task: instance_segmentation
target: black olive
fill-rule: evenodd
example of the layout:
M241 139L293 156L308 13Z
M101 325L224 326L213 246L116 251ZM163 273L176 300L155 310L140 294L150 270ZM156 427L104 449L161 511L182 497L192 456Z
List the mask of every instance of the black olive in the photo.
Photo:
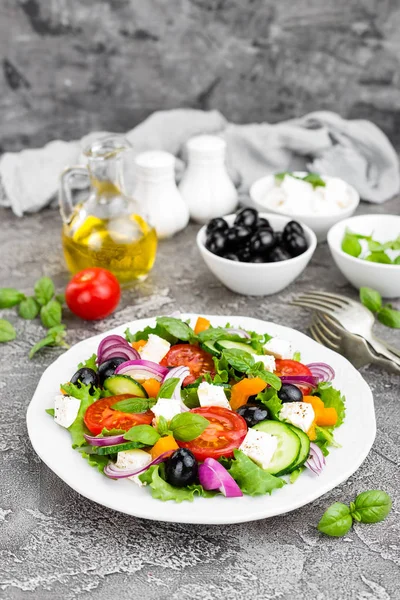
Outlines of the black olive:
M280 398L283 403L288 402L301 402L303 399L303 395L300 389L296 385L290 384L282 384L281 388L277 393L278 397Z
M222 255L224 253L226 245L226 239L223 231L217 230L209 235L206 240L206 248L211 252L218 255Z
M198 464L192 452L184 448L175 451L165 463L165 473L167 482L176 487L183 487L191 484L195 482L198 474Z
M285 225L283 233L285 238L288 234L296 233L304 235L304 231L303 228L299 222L291 220L293 221L290 221Z
M219 231L223 231L228 229L228 223L222 218L218 217L211 220L208 224L206 230L206 235L208 236L212 233L218 230Z
M283 248L279 246L273 248L269 254L268 257L268 261L271 262L278 262L291 259L292 258L290 254Z
M270 415L268 410L266 407L252 406L247 404L240 407L237 411L238 414L244 418L248 426L248 427L252 427L260 422L268 419Z
M255 229L258 223L258 214L256 210L252 208L244 208L237 213L234 223L234 225L242 225L251 229Z
M241 225L235 225L226 232L226 246L230 248L235 250L245 245L250 239L252 232L249 228Z
M267 259L260 255L256 255L258 254L251 256L248 262L253 263L263 263L268 262Z
M281 232L275 232L274 235L275 243L277 247L283 243L283 233Z
M275 244L274 235L269 229L262 229L253 235L250 241L250 249L253 254L259 254L269 252L273 248Z
M273 230L269 222L266 218L262 217L259 217L257 223L257 227L258 229L265 228Z
M92 395L94 394L95 390L94 388L99 386L99 379L98 375L94 370L89 368L84 367L81 368L71 377L70 382L74 384L79 388L83 385L90 385L89 393Z
M127 360L126 358L119 357L115 357L104 362L99 366L98 370L98 374L100 385L104 384L105 379L113 375L114 375L116 368Z
M297 233L293 233L285 237L285 246L289 253L293 256L298 256L302 254L306 251L308 247L307 242L304 236Z
M240 262L249 262L250 258L251 258L251 254L249 245L245 245L239 252L238 254Z
M232 252L223 255L223 258L225 258L229 260L235 261L239 261L240 259L238 255Z

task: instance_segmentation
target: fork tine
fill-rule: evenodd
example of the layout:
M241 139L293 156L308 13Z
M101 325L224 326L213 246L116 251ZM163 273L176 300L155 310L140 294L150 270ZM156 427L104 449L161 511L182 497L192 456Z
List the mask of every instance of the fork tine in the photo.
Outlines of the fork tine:
M311 290L313 291L306 292L306 294L311 294L321 296L326 298L330 298L331 300L335 300L340 303L343 304L349 305L353 303L353 300L349 299L344 296L339 294L335 294L327 292L319 291Z
M317 302L311 301L313 302L307 301L302 301L298 299L289 303L292 305L294 305L312 309L334 316L334 311L326 306Z
M322 305L336 311L346 308L344 305L327 298L310 293L306 293L301 295L298 299L307 301L318 302Z
M313 337L317 342L334 350L336 350L340 347L335 344L321 332L321 330L314 325L310 325L310 331Z
M338 342L341 338L341 336L336 333L331 329L333 328L328 327L326 323L323 319L319 314L315 313L313 316L313 323L314 325L319 327L320 330L323 330L326 335L332 338L332 340Z

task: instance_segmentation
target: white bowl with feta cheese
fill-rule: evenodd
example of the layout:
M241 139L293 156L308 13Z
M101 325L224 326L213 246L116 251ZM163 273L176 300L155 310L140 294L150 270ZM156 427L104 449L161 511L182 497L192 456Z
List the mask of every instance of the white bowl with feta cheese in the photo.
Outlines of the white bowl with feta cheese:
M204 261L210 270L226 287L239 294L259 296L270 295L280 292L298 278L311 259L317 244L317 240L313 231L303 223L302 224L308 247L304 253L290 259L277 262L256 263L233 261L212 253L205 247L206 237L206 225L201 228L197 236L197 244ZM283 231L284 227L291 219L281 215L271 215L260 212L259 217L266 217L275 231ZM223 217L228 224L232 225L236 215L234 214Z
M275 175L269 175L255 181L250 189L250 196L257 210L283 214L300 221L310 227L316 235L319 243L326 240L329 229L336 223L343 219L350 217L356 209L360 201L359 193L350 185L340 178L321 175L319 177L325 185L314 186L310 183L301 179L307 176L306 172L292 172L281 179L277 179Z

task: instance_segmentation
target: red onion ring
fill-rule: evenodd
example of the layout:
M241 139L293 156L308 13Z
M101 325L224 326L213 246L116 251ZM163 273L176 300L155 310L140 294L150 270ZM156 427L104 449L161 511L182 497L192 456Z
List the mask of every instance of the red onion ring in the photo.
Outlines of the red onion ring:
M326 464L325 456L323 454L319 446L311 442L310 445L310 451L309 456L306 462L305 461L305 466L310 470L317 475L320 475L322 471Z
M179 400L181 408L181 412L186 412L190 410L184 403L182 399L181 392L182 384L186 377L190 375L190 371L188 367L181 366L170 369L163 379L163 384L167 380L173 378L179 378L179 382L176 386L172 396L173 399Z
M125 442L124 436L122 434L111 436L100 438L84 434L84 437L90 445L99 447L108 446L119 444Z
M335 377L335 371L331 366L326 363L318 362L314 363L310 363L306 365L310 370L315 378L317 379L317 383L322 382L328 382L332 381Z
M135 379L142 381L148 379L153 378L160 382L169 374L169 369L151 361L144 360L140 359L130 360L119 365L115 371L115 374L125 375L129 375Z
M243 496L241 489L233 478L223 466L216 460L212 458L206 458L204 463L200 464L198 474L200 483L205 490L219 490L226 498Z
M232 328L225 328L225 330L228 334L237 335L244 338L250 339L251 337L245 330Z
M139 469L134 470L126 469L123 470L115 466L115 463L110 462L104 468L104 474L113 479L120 479L134 476L140 474L145 471L152 466L159 464L164 461L175 451L170 450L160 455L155 459L145 466Z
M317 384L316 378L313 376L304 375L300 375L298 376L281 376L280 378L282 382L282 384L305 385L310 386L313 388L315 388Z
M115 357L119 357L126 358L126 360L133 360L140 359L139 353L134 349L128 345L124 346L122 345L114 345L104 350L102 354L98 356L98 360L99 364L100 364L110 359Z

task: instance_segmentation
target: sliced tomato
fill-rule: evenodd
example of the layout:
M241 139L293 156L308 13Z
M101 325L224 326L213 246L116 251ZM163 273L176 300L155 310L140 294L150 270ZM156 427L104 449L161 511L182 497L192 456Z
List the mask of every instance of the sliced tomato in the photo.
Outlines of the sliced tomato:
M194 382L198 377L206 373L214 373L214 364L212 355L194 345L188 344L178 344L171 347L169 351L159 364L168 367L187 366L192 374L184 379L183 384L185 386Z
M208 407L195 408L190 412L199 414L207 419L210 423L203 433L195 439L189 442L184 442L178 441L178 445L182 448L189 449L194 455L197 460L202 461L209 457L217 459L222 456L229 457L233 457L233 450L239 448L247 433L247 425L243 417L231 410L221 407L212 406Z
M93 435L99 435L104 428L109 429L120 429L126 431L135 425L146 424L150 424L154 416L150 410L143 413L126 413L111 408L116 402L133 397L129 394L122 394L101 399L96 401L91 405L87 409L84 416L84 422L86 426Z
M288 359L276 359L276 363L275 374L279 376L302 376L300 375L312 376L312 373L309 368L305 365L297 361ZM306 385L299 384L297 387L299 387L304 395L308 395L312 389L312 388Z

